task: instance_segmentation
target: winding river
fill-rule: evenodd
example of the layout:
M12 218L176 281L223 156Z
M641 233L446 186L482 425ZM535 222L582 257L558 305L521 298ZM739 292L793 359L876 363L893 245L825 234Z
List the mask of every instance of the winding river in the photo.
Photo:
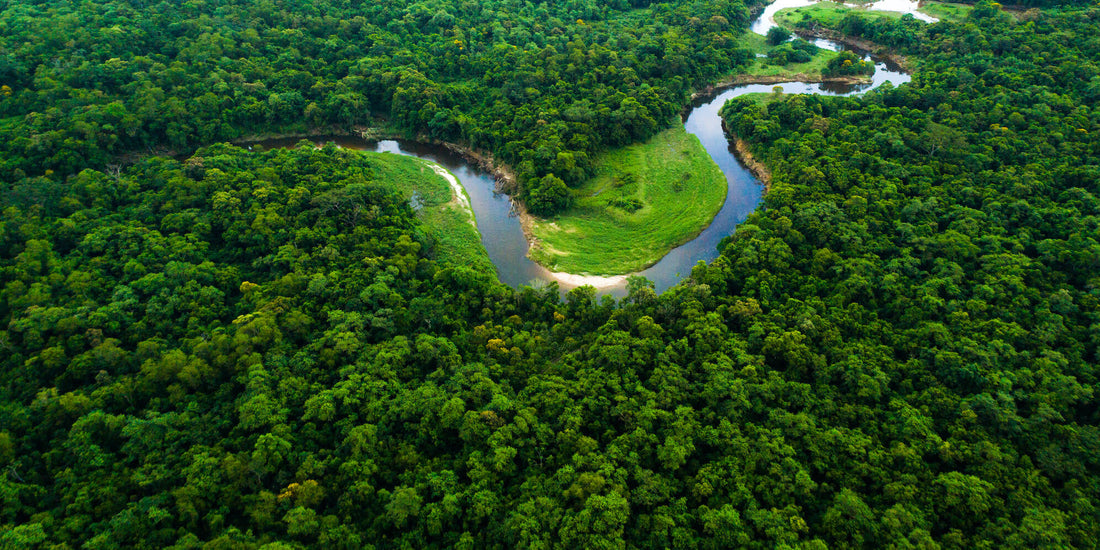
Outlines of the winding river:
M733 233L737 225L759 206L763 195L763 186L739 160L723 129L718 110L731 98L750 93L770 93L778 85L784 92L830 95L851 95L866 92L889 81L898 86L911 78L898 67L875 58L876 70L872 83L857 85L826 83L789 82L741 85L718 90L695 101L683 120L686 130L696 136L726 176L728 187L725 203L710 225L694 239L672 250L656 264L638 273L654 282L658 293L676 284L700 261L709 262L718 256L717 246L722 238ZM508 196L495 192L495 180L492 175L467 163L462 157L443 147L399 140L368 141L345 137L327 137L316 140L322 142L331 141L342 147L361 150L409 155L441 164L455 175L468 193L483 243L496 268L499 279L510 286L541 285L556 279L564 290L574 287L527 257L528 245L518 218L510 215L510 201ZM770 19L778 9L812 4L807 0L778 0L767 8L753 24L752 31L764 34L774 23ZM914 11L916 4L907 0L881 0L895 11L904 11L898 5ZM625 295L625 282L601 286L600 291L619 296ZM295 146L297 139L262 141L265 148ZM852 49L828 40L815 40L819 46L831 50ZM858 52L871 59L866 52Z

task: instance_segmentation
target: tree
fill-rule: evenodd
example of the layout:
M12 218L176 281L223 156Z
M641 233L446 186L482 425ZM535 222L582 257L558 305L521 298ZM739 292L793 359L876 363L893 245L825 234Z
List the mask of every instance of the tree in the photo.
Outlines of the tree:
M791 33L783 27L776 25L769 29L766 34L766 40L769 45L776 46L785 42L790 39Z
M533 180L528 193L527 206L534 214L545 215L565 209L572 203L572 195L563 180L552 174L548 174L539 180Z

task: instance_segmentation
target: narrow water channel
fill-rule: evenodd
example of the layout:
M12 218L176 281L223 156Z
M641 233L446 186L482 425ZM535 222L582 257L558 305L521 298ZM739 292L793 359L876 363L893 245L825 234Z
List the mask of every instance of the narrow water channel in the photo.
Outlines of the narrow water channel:
M657 291L661 292L680 282L698 261L710 262L718 256L717 246L724 237L733 233L737 225L759 206L764 187L738 159L723 129L718 111L729 99L751 93L770 93L777 85L790 94L852 95L866 92L888 81L897 86L911 78L897 66L875 59L876 69L872 83L858 85L794 82L743 85L719 90L696 101L683 120L687 131L699 138L706 150L726 176L728 188L725 203L710 225L694 239L672 250L656 264L638 274L654 282ZM400 140L369 141L346 137L326 137L316 139L317 143L334 142L343 148L408 155L438 163L456 176L469 195L482 241L501 281L511 286L542 285L554 280L550 272L527 257L528 245L518 218L511 216L509 197L495 192L495 181L492 175L467 163L462 157L442 147ZM814 3L806 0L780 0L764 11L752 29L758 32L756 24L774 14L773 6L792 7ZM294 146L299 139L262 141L266 148ZM625 296L625 284L600 289L602 293ZM832 50L852 49L831 41L817 40L819 46ZM895 5L909 0L891 0ZM854 50L871 60L867 53ZM564 290L571 285L560 283Z

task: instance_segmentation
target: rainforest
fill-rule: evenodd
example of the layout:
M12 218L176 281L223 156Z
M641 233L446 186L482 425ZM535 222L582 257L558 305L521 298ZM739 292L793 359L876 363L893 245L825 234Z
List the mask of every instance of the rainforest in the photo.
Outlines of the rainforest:
M753 33L765 5L739 0L484 0L290 1L0 0L0 549L587 548L1096 548L1100 527L1100 8L1088 2L927 4L920 17L825 2L775 13L776 32ZM767 186L757 204L669 289L638 275L625 276L621 296L557 282L502 284L466 190L442 163L339 146L321 135L445 146L492 174L522 214L564 228L571 213L598 206L621 216L651 212L644 189L662 185L658 203L697 201L706 218L718 208L688 190L716 170L680 121L693 99L728 84L795 80L868 82L876 60L902 63L912 78L841 97L775 90L732 97L718 111L730 145ZM564 235L549 244L580 256ZM822 38L850 46L831 52Z

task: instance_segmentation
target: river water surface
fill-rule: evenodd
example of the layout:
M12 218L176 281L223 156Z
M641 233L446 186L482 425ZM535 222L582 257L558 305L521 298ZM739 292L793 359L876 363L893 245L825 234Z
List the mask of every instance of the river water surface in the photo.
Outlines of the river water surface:
M859 85L795 82L742 85L718 90L695 101L683 119L687 131L696 136L725 175L728 187L725 203L710 225L694 239L672 250L656 264L638 273L654 282L657 291L661 292L681 281L698 261L709 262L718 256L717 246L724 237L733 233L737 225L759 206L763 195L763 186L739 160L723 129L718 111L729 99L751 93L769 93L777 86L783 88L783 92L830 95L851 95L865 92L888 82L898 86L911 78L895 66L858 52L877 63L872 83ZM524 285L543 285L555 279L550 272L527 257L528 245L518 218L510 215L510 198L495 191L495 178L490 174L469 164L460 156L443 147L400 140L367 141L349 137L331 137L314 140L320 142L334 142L341 147L414 156L440 164L454 174L467 191L484 245L501 281L513 287ZM766 24L778 9L813 4L807 0L779 0L768 7L753 24L753 32L767 33ZM268 148L294 146L298 139L264 141L260 144ZM625 282L599 289L617 296L625 295ZM819 46L832 50L852 49L828 40L815 40ZM916 4L907 0L881 0L893 6L910 6L914 12ZM572 287L568 284L559 283L564 290Z
M931 23L938 19L917 11L921 3L915 0L878 0L870 3L843 3L844 6L855 9L896 12L912 15L916 19ZM789 8L805 7L818 3L819 0L778 0L768 5L752 23L750 28L755 34L765 35L771 28L776 26L774 16L778 11Z

